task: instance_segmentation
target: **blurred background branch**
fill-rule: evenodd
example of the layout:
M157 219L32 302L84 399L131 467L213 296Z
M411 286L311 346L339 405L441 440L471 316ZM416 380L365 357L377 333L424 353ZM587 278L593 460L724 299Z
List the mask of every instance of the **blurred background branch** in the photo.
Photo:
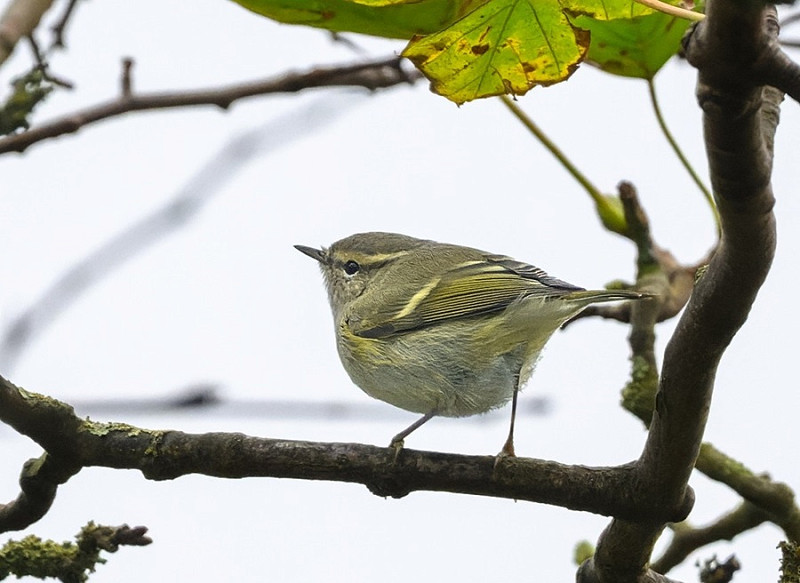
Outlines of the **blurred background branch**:
M223 191L223 187L253 158L307 136L348 111L366 98L367 94L348 92L327 96L292 113L267 122L232 138L163 206L152 213L138 220L62 273L38 298L11 320L0 338L0 369L9 374L27 347L87 290L134 257L183 227L195 217L213 197Z

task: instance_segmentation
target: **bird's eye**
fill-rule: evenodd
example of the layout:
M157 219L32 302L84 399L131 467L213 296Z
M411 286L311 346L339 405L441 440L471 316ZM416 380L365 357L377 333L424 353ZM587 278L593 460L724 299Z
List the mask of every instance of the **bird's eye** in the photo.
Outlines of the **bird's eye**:
M352 260L348 260L343 267L344 270L347 275L354 275L360 270L360 266L357 262Z

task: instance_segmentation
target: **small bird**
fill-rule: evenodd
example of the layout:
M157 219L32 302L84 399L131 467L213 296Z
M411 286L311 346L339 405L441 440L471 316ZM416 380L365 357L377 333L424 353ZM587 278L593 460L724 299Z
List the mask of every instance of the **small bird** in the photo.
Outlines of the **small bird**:
M337 347L342 364L354 383L370 396L423 416L392 439L390 446L399 452L407 436L435 416L460 417L484 413L513 401L509 435L499 455L515 456L513 438L518 392L530 376L546 341L562 324L592 303L645 298L646 294L624 290L586 290L552 277L538 268L503 255L391 233L374 232L351 235L322 250L296 244L297 249L320 263L333 315Z

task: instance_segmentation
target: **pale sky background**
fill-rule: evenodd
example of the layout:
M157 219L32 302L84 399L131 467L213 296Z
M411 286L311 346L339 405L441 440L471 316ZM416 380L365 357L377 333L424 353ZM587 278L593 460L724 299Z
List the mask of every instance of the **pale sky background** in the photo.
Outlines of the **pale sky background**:
M246 416L224 409L190 413L80 410L91 418L193 432L236 431L265 437L384 444L415 417L370 399L350 382L336 357L329 311L318 268L291 245L325 245L357 231L388 230L510 254L584 288L633 277L633 245L602 230L586 195L495 99L458 107L430 93L423 82L370 95L362 91L325 90L239 102L227 114L210 108L128 115L31 148L26 154L0 156L0 271L0 324L6 325L69 267L128 226L170 201L231 138L273 121L271 150L248 161L186 227L138 255L82 295L4 375L23 387L72 402L168 396L196 383L215 383L224 397L236 400L280 399L312 404L343 401L364 408L365 414L344 421ZM98 570L91 581L413 581L574 580L573 546L582 539L594 542L609 519L542 505L438 493L414 493L402 500L383 500L358 485L268 479L224 480L195 476L156 484L134 472L88 468L61 487L50 514L26 531L57 540L70 539L85 523L147 525L155 542L147 548L123 548ZM176 2L106 0L81 4L67 36L68 49L52 58L53 71L77 84L75 92L60 92L36 113L38 122L117 95L120 58L135 57L134 88L144 92L213 86L358 59L322 31L279 25L223 0ZM706 439L751 467L800 489L800 469L796 462L796 315L787 297L798 286L793 249L800 247L800 233L790 227L800 216L795 190L800 117L795 103L787 103L777 141L775 182L780 237L777 260L748 322L722 361ZM567 84L535 90L519 101L595 183L609 193L621 179L633 180L650 215L657 241L688 263L700 258L714 241L710 211L657 130L643 81L612 78L583 65ZM584 320L554 337L520 402L522 407L546 398L549 413L519 419L517 454L585 465L619 464L637 458L646 437L640 423L617 406L628 368L624 325ZM509 410L482 418L432 421L406 441L409 448L492 455L502 446ZM690 158L706 176L692 68L673 62L656 78L666 117ZM672 575L696 582L695 560L736 553L744 566L736 581L774 581L778 567L779 529L765 525L743 537L702 550ZM0 427L0 500L15 498L22 462L41 453L37 445ZM732 493L696 474L697 504L690 520L703 524L738 502ZM375 57L401 51L403 42L353 37ZM23 45L0 72L2 86L28 66L28 50ZM658 327L661 352L675 322Z

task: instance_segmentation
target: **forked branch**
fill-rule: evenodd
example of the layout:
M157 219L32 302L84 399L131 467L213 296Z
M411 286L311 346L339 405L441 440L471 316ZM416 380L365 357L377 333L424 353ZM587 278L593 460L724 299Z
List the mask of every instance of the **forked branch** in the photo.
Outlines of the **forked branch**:
M776 128L775 91L764 90L765 72L786 64L777 44L777 28L774 24L774 10L754 2L747 6L727 0L709 0L706 10L707 18L697 26L685 46L689 61L699 69L698 99L704 112L704 128L712 182L722 222L722 240L704 275L700 278L666 351L653 417L645 448L636 466L638 482L652 504L670 507L685 503L687 483L697 458L711 402L716 368L724 351L744 321L770 268L775 248L774 198L771 188L772 137ZM600 538L595 557L582 565L578 582L640 583L653 580L654 574L646 568L654 543L666 524L614 519Z

